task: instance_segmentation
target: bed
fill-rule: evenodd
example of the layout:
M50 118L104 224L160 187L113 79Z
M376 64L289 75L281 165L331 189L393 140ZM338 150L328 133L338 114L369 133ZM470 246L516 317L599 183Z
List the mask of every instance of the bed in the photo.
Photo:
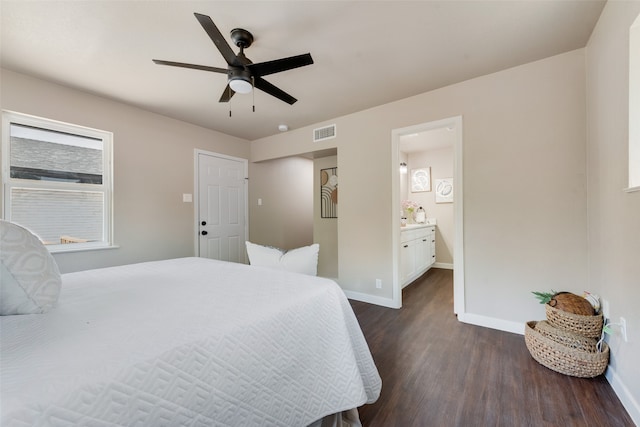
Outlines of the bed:
M58 306L43 314L0 316L1 426L51 425L98 426L307 426L347 411L377 400L382 382L352 309L339 286L331 280L283 271L199 258L181 258L63 274Z

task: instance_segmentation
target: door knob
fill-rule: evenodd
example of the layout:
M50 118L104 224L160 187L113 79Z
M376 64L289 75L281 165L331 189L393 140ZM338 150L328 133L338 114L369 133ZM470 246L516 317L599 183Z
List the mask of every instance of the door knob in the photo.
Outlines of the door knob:
M206 224L206 221L202 221L201 224L203 226L207 225Z
M204 230L200 233L204 236L208 234L209 233L205 230Z

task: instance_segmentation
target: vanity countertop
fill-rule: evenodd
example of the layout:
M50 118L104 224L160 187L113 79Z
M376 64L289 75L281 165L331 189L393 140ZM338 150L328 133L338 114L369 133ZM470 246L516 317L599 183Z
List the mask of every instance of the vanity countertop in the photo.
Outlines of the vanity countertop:
M401 230L408 230L426 227L431 226L435 226L436 224L436 219L434 218L428 218L425 223L419 224L406 224L405 226L401 226Z

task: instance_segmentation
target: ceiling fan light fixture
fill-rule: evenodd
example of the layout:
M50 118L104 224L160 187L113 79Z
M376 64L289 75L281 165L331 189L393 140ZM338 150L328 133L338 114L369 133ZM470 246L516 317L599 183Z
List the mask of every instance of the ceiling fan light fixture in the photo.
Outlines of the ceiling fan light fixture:
M241 78L234 78L229 81L229 85L232 90L237 93L244 94L250 93L253 89L253 85L248 81Z

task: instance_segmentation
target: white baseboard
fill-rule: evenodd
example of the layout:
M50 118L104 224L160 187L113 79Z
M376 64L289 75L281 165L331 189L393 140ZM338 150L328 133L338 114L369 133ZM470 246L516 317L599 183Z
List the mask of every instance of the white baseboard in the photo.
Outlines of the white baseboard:
M376 296L357 292L347 290L343 290L348 299L351 299L362 302L378 305L390 308L401 308L394 304L393 299Z
M458 320L465 323L486 327L498 330L524 335L524 323L510 321L469 313L458 313Z
M452 263L448 263L434 262L434 264L432 266L433 268L437 268L453 270L453 265Z
M615 393L629 414L636 426L640 426L640 405L634 398L620 377L610 365L605 372L605 376Z

